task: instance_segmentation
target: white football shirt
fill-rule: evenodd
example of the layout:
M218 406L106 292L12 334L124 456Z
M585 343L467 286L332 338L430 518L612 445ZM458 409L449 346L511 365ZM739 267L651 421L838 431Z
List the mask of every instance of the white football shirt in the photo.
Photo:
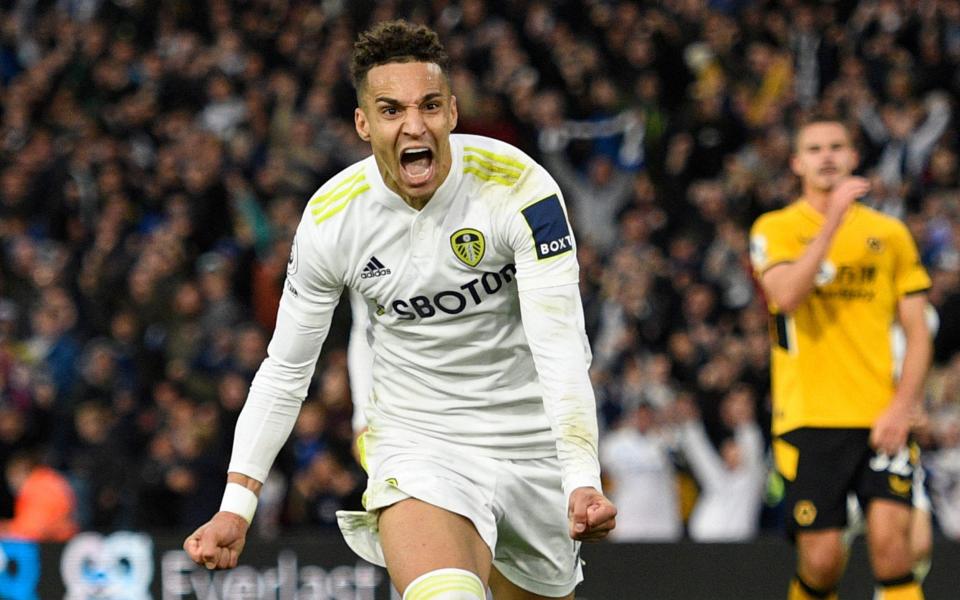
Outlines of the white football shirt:
M579 294L575 246L559 187L542 167L515 147L483 136L451 135L452 164L450 173L423 210L414 210L384 184L373 156L352 165L326 183L309 201L294 242L274 335L238 424L230 469L262 481L292 426L342 290L350 287L364 298L370 318L370 341L374 356L373 385L365 415L371 428L457 443L483 455L507 458L560 456L566 493L583 485L600 489L595 404L587 371L590 359Z
M623 542L677 542L683 537L683 524L675 468L669 453L669 445L659 433L652 432L642 433L634 427L626 425L605 436L600 462L612 480L612 499L618 508L617 526L611 533L611 539Z

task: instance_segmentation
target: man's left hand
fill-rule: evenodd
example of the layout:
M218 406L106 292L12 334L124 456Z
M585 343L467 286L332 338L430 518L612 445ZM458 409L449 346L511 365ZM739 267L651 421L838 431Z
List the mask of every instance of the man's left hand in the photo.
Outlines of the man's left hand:
M601 492L591 487L581 487L574 490L570 495L568 513L570 527L569 532L572 539L582 541L597 541L606 537L615 526L616 508Z
M885 410L880 415L874 423L870 435L870 445L875 449L883 452L890 456L894 456L906 445L909 433L914 422L917 417L917 411L902 403L894 402Z

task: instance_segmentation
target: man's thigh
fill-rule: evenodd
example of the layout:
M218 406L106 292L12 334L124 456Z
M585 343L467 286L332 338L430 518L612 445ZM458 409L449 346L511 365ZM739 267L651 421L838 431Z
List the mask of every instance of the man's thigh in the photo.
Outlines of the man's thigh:
M412 581L410 575L430 565L433 557L457 556L462 561L465 553L476 557L474 535L486 544L486 570L471 569L486 582L491 554L495 566L503 576L519 588L547 597L562 598L569 594L582 578L578 553L579 543L570 539L567 532L566 499L561 485L559 461L555 458L513 460L474 456L450 445L414 443L408 440L379 440L371 447L369 479L365 502L366 509L381 513L379 535L386 565L394 577L393 563L398 563L397 586ZM384 539L384 525L402 533L412 522L416 532L416 543ZM450 532L458 523L468 542L458 550L448 548ZM414 509L396 508L408 499L419 500ZM458 567L447 560L435 568ZM402 553L408 551L414 558L410 564ZM400 550L388 554L387 545ZM383 517L389 510L393 514L384 521ZM425 547L431 551L420 557Z
M490 572L489 585L495 600L573 600L574 594L572 593L558 598L538 595L521 588L514 584L506 578L494 567Z
M445 568L457 568L474 572L486 583L489 576L492 556L489 549L470 520L465 517L414 498L409 498L381 510L379 517L380 539L391 580L401 593L416 578L430 571Z

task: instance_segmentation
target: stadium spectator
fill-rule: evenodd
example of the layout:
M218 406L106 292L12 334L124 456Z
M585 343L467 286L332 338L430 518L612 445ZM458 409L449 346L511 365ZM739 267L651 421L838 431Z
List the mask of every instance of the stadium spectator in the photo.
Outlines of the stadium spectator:
M323 436L326 430L325 423L326 416L323 407L318 401L308 401L303 404L295 422L290 442L288 446L292 451L293 469L296 474L307 470L315 457L327 450L328 442Z
M203 254L198 260L198 282L200 291L203 298L203 308L200 318L200 325L203 336L210 338L217 330L232 328L241 321L242 309L231 291L232 274L230 260L222 254L215 252Z
M731 390L723 400L720 409L723 423L733 434L724 439L717 450L708 436L694 404L688 400L677 402L673 409L680 421L680 448L699 486L699 492L689 520L688 529L691 540L705 542L731 542L752 540L759 530L761 502L767 473L763 436L754 416L754 400L750 388L742 385Z
M172 454L164 474L164 484L173 494L175 498L173 509L179 527L188 528L202 522L209 510L216 505L218 490L224 485L223 459L217 452L215 411L208 405L195 406L190 400L183 399L177 405L170 426Z
M223 486L224 481L223 468L225 459L221 445L226 434L219 431L222 426L219 407L211 402L198 402L188 394L186 384L165 380L158 383L152 391L153 413L146 426L149 437L144 460L140 463L136 478L137 486L136 520L144 527L190 527L203 517L201 511L210 510L217 500L217 493L210 490Z
M0 464L6 465L9 459L19 450L30 445L31 439L30 424L26 413L8 405L0 405ZM7 519L13 516L15 490L11 489L5 477L0 486L0 518Z
M577 223L576 235L606 254L618 244L616 221L616 216L626 203L633 189L632 173L618 169L613 159L605 154L596 154L590 157L584 175L578 172L563 154L564 148L550 148L540 145L544 155L544 164L556 178L569 202L573 221Z
M87 530L110 531L132 526L132 505L129 466L124 457L128 454L121 441L113 412L105 397L81 401L75 408L72 441L66 448L61 460L77 500L76 520L80 528Z
M73 514L76 507L76 498L66 478L54 469L41 463L33 451L20 451L9 458L5 465L5 475L8 485L15 495L14 513L12 519L0 521L0 537L42 542L65 542L79 530Z
M77 375L76 363L80 356L80 349L73 335L72 329L76 321L76 314L72 299L68 296L60 296L65 302L61 304L42 300L32 309L31 320L33 334L25 343L25 348L29 361L42 364L46 372L50 374L57 391L59 408L69 411L69 402Z
M599 299L599 312L593 341L595 356L593 370L614 370L626 356L637 352L639 340L649 349L654 349L661 345L666 334L670 310L667 300L656 293L656 286L659 282L649 270L643 268L646 257L656 256L656 252L638 252L633 248L621 248L612 258L612 263L604 270Z
M233 434L238 417L246 397L249 382L240 372L228 370L219 375L217 382L217 402L219 411L218 422L219 445L218 456L224 456L228 454L233 441Z
M180 518L177 508L177 496L175 490L166 481L166 472L173 467L174 453L170 432L162 429L151 437L146 451L140 461L137 479L136 521L138 526L148 529L176 527Z
M955 404L941 409L933 415L932 422L934 426L935 449L924 456L924 464L929 466L929 478L934 512L941 531L951 539L960 540L960 406Z
M607 434L600 455L606 487L618 508L618 523L611 539L627 542L676 542L684 536L678 494L678 483L671 452L669 433L662 422L664 412L643 399L625 409L619 425Z
M360 506L365 483L362 475L350 455L343 455L335 451L325 450L312 456L308 464L293 475L293 488L289 495L284 518L289 526L307 526L316 527L329 532L337 532L337 511L353 509Z
M879 108L871 104L871 99L861 98L856 108L857 116L868 139L877 149L878 156L876 170L883 184L896 188L906 181L917 181L927 168L928 162L936 144L945 131L951 116L951 109L948 99L943 92L931 93L922 105L912 103L901 105L896 102L909 102L911 98L908 92ZM908 73L897 71L890 74L889 88L908 85L899 81L910 78Z

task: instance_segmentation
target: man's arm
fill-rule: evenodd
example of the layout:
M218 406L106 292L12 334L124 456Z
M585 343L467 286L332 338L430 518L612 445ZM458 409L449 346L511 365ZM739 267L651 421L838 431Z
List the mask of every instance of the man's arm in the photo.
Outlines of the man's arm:
M320 350L328 332L333 310L337 303L335 299L323 309L323 322L318 325L302 322L294 305L282 300L273 337L268 347L268 354L253 380L247 400L238 419L228 471L243 474L261 482L265 480L276 456L290 434L309 386Z
M544 152L544 166L548 168L552 174L564 189L570 193L577 201L585 201L589 196L589 192L584 184L580 179L580 175L569 163L561 151Z
M209 569L223 569L235 567L245 542L245 537L256 507L258 494L273 462L292 430L308 386L323 342L327 333L335 302L325 308L321 326L304 325L298 322L290 302L282 301L273 338L268 349L268 355L258 371L237 423L224 498L219 512L186 539L183 546L193 560Z
M839 184L830 196L823 226L797 261L774 265L761 275L761 283L766 295L782 312L789 313L797 309L803 302L814 288L815 277L822 262L828 253L834 237L841 224L846 211L857 199L868 193L870 185L867 180L859 177L851 177Z
M183 546L194 561L210 569L235 567L243 547L246 533L255 511L260 489L278 453L290 434L309 386L322 345L326 337L341 291L340 287L330 282L332 278L323 268L322 254L313 245L310 232L302 226L293 245L293 253L272 339L268 347L268 355L258 370L236 426L227 483L220 509L214 516L186 539Z
M520 291L520 303L524 331L531 349L542 388L545 409L556 440L558 456L561 463L564 490L569 499L570 535L575 539L590 540L603 538L615 527L616 509L601 492L600 470L598 456L598 432L594 394L588 373L589 349L584 330L582 308L577 284L573 283L552 287Z
M871 433L871 446L892 456L904 447L912 424L919 418L923 408L923 391L925 379L932 355L930 330L927 324L925 313L927 302L926 294L919 293L901 297L897 306L899 323L903 330L906 344L901 375L891 404L874 423Z
M860 99L855 105L855 112L858 120L863 130L870 139L871 143L876 144L883 144L890 140L890 134L876 108L874 100L870 97L869 93L860 93Z
M941 137L951 118L951 108L949 100L945 93L939 92L933 92L927 97L925 104L927 115L926 120L909 136L909 145L911 153L916 158L908 164L910 175L916 176L921 174L926 164L926 160L931 153L937 141Z
M599 488L598 431L594 396L588 373L589 354L577 325L583 323L582 310L578 307L579 295L577 284L567 284L561 286L521 291L520 300L523 328L532 352L543 391L545 408L557 441L558 454L562 464L565 490L568 496L576 487L586 486Z
M738 424L734 432L735 440L742 450L744 468L752 470L760 466L763 461L764 453L764 440L759 425L751 420L750 422L745 422Z
M681 446L697 481L703 488L717 490L722 489L725 482L725 467L715 448L707 436L702 422L697 419L683 423L681 431Z
M571 538L583 540L603 538L615 525L616 509L602 493L597 447L598 431L594 393L588 373L590 357L579 290L579 269L576 259L576 247L558 186L542 167L531 164L515 187L498 224L502 237L514 253L522 327L532 355L541 387L544 406L556 444L558 457L561 463L563 488L568 498Z

